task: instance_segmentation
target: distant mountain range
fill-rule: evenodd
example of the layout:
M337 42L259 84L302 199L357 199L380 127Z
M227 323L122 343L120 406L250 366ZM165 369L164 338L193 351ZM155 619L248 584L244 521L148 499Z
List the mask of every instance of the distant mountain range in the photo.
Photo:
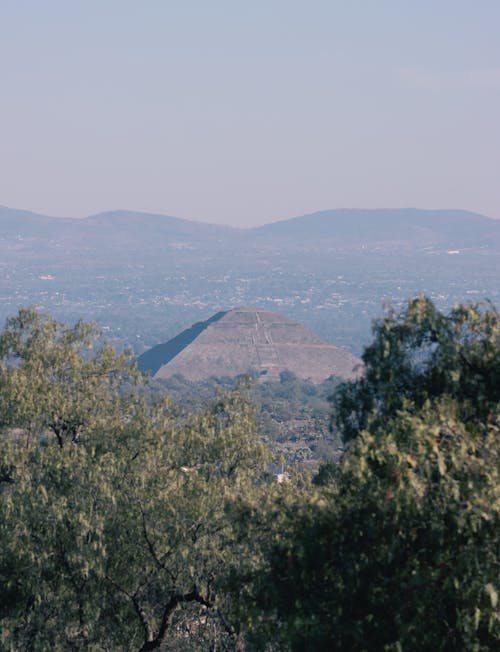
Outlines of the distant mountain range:
M478 214L461 210L423 210L411 208L403 209L344 209L323 211L265 225L252 231L262 238L277 237L289 239L300 239L303 243L320 240L331 242L340 241L347 245L353 245L362 243L397 244L416 247L435 244L446 244L450 246L469 247L500 244L500 221Z
M0 236L31 238L35 237L47 240L71 240L75 242L88 242L90 238L101 243L125 243L140 247L142 243L157 242L164 238L185 238L197 241L204 238L225 235L233 230L227 227L186 220L170 216L128 211L116 211L106 212L79 219L71 218L56 218L30 212L0 206Z
M391 248L398 247L414 249L433 246L442 246L450 248L500 248L500 221L467 211L457 210L383 209L343 209L318 212L249 229L241 229L187 220L164 215L116 210L79 219L50 217L22 210L0 207L0 238L36 240L61 244L71 247L122 247L129 251L156 250L169 246L178 247L195 247L212 245L247 248L277 247L286 249L319 247L319 249L373 247Z
M359 354L369 338L371 320L381 314L383 305L401 306L418 291L430 296L442 310L460 302L487 299L500 306L500 220L461 210L361 209L324 211L248 229L240 229L154 214L126 211L114 211L82 218L54 218L26 211L0 207L0 324L21 306L33 305L54 314L57 318L72 322L80 318L99 320L108 336L120 346L131 346L139 354L181 332L191 325L238 306L252 306L264 310L276 311L310 328L322 338Z

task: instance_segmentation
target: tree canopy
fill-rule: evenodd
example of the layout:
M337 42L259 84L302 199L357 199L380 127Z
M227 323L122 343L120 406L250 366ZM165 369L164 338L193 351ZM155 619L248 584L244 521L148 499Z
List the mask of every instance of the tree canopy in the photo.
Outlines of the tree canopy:
M343 386L334 398L338 421L351 444L340 465L324 466L310 489L280 501L278 512L269 517L278 524L279 537L272 533L259 546L258 561L247 567L246 583L247 597L245 624L257 647L273 640L277 649L300 651L341 650L494 650L500 645L499 579L500 481L500 357L498 313L492 307L458 306L447 316L441 314L427 298L417 296L400 316L393 312L374 326L375 341L365 351L366 376Z
M165 394L150 391L130 358L103 344L96 326L80 322L71 328L33 310L21 310L0 333L0 648L8 650L214 650L262 651L385 650L487 651L500 648L499 576L500 484L500 334L498 312L491 306L458 306L445 316L426 297L418 296L398 315L394 310L374 325L374 342L364 351L365 376L340 386L331 403L348 448L340 463L324 465L315 477L290 469L286 482L278 485L266 481L268 454L256 430L255 412L242 387L223 392L207 407L182 416Z
M457 305L446 315L440 312L429 298L420 295L408 302L406 309L399 314L393 309L382 319L373 324L373 342L366 348L362 357L366 371L358 381L346 383L334 396L334 417L346 440L352 439L366 428L383 422L411 402L418 410L427 401L446 394L456 400L464 419L477 417L485 418L498 405L500 381L500 315L492 305Z
M69 328L31 310L23 310L8 323L0 338L1 475L0 480L0 608L2 649L19 650L117 649L154 650L168 643L178 649L208 649L208 641L229 641L234 648L234 632L224 618L224 604L219 589L220 577L231 551L230 523L226 515L228 503L242 492L249 495L263 474L265 453L255 433L252 408L238 390L220 396L216 404L180 423L166 398L151 401L144 391L143 381L128 358L99 343L96 327L83 323Z

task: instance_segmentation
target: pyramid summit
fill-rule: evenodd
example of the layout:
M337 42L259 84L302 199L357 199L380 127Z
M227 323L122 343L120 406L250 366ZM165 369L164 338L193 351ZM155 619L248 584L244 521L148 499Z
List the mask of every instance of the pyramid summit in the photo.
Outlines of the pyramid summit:
M347 379L351 379L359 375L361 368L361 361L346 350L335 346L323 340L307 328L278 313L252 308L239 308L224 312L217 313L205 322L199 322L167 342L154 347L137 358L140 370L148 371L156 378L168 378L178 373L192 381L213 377L234 376L249 373L255 373L264 380L278 380L281 373L287 370L299 377L318 383L332 375Z

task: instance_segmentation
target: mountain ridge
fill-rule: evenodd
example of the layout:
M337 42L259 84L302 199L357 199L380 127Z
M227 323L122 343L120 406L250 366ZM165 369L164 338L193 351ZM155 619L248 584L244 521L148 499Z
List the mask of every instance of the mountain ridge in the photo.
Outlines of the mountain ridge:
M52 221L68 221L73 222L111 220L132 217L149 219L159 218L173 222L194 224L203 226L220 227L231 230L248 232L253 231L264 231L271 227L282 228L286 225L290 226L306 220L311 221L329 216L336 217L354 216L358 214L385 215L389 214L410 215L434 215L438 216L453 215L492 221L500 223L500 217L495 217L474 211L457 208L436 209L432 208L401 207L393 208L345 208L323 209L289 217L281 218L256 226L246 227L239 227L223 223L174 216L164 213L126 209L114 209L102 211L79 217L69 216L53 216L43 213L0 204L0 220L12 213L12 217L19 217L23 219L44 219Z
M214 244L239 247L246 246L255 248L306 247L311 248L381 246L420 248L437 245L451 248L500 247L500 220L461 209L333 209L280 220L256 227L242 228L202 222L155 213L122 210L108 211L79 218L46 216L29 211L0 207L0 238L38 238L42 241L62 241L69 246L81 243L86 247L95 245L100 250L109 243L129 250L154 249L159 250L164 244L175 243L185 246L203 247L209 241Z
M334 239L340 234L345 242L352 243L364 238L375 242L420 240L428 243L449 241L450 246L458 245L462 246L467 245L469 241L488 244L491 237L497 238L500 243L500 220L460 209L427 209L406 208L402 209L338 209L322 211L270 223L252 230L257 237L281 236L287 238L300 238L305 241L318 237Z

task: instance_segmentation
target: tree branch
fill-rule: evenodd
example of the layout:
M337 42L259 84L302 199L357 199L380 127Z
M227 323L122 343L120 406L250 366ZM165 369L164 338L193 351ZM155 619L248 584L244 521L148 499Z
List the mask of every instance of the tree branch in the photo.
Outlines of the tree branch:
M196 602L209 609L212 606L210 602L194 588L193 590L185 594L174 594L167 603L163 612L161 622L157 636L148 638L148 631L145 630L145 642L138 652L149 652L160 648L165 639L166 635L171 624L173 615L178 606L182 603L189 602Z
M149 551L154 561L159 569L164 570L165 566L164 559L163 561L159 558L157 554L154 546L148 534L147 529L146 520L146 516L142 506L140 506L142 521L142 530L145 541ZM165 553L164 558L168 556L169 553Z
M156 639L154 638L154 634L146 613L142 607L139 602L136 593L131 597L134 608L140 619L144 630L144 638L145 642L141 649L142 650L150 650L154 649L159 646L149 647L146 646L153 644Z

